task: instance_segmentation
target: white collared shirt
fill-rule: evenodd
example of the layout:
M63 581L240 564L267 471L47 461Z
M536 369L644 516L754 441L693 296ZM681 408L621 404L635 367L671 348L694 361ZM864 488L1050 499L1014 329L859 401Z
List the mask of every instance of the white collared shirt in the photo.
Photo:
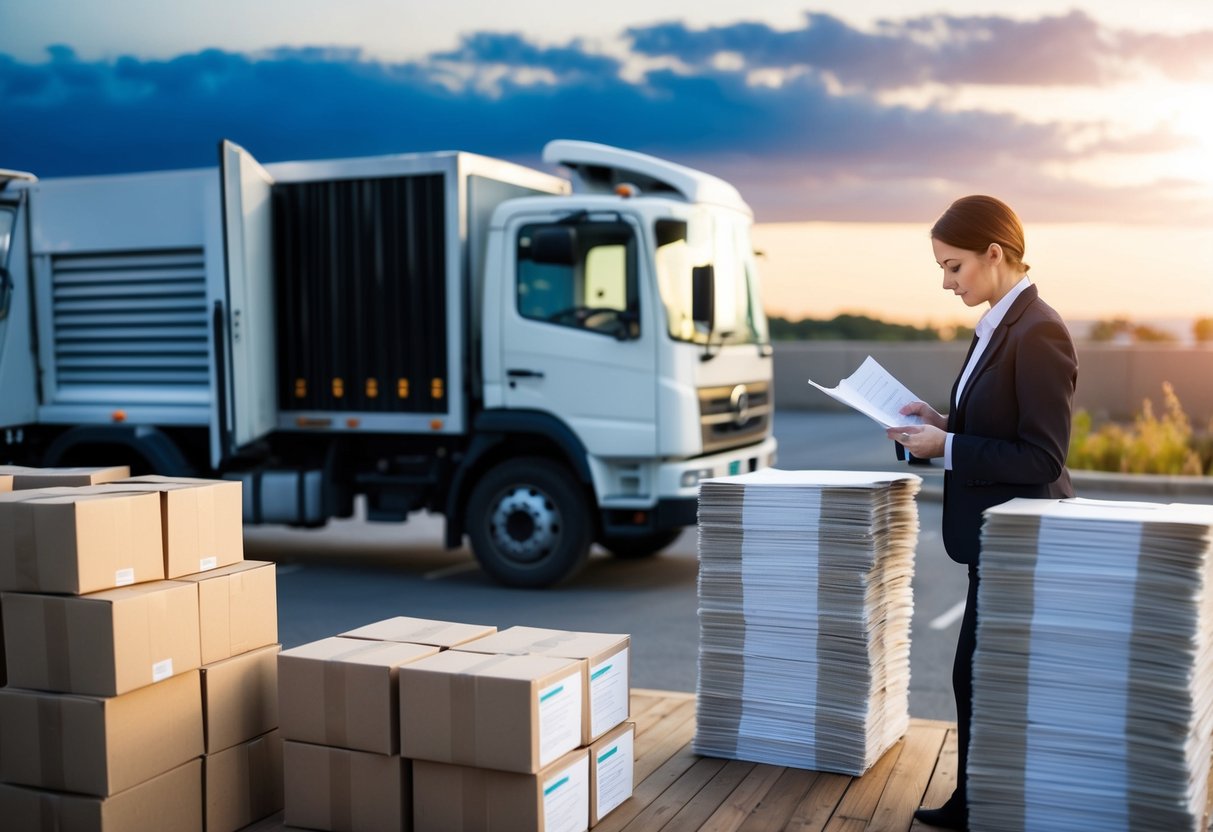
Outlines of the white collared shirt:
M977 342L964 368L956 388L955 399L949 404L953 409L957 406L970 376L990 342L990 337L1005 317L1007 312L1018 297L1031 283L1026 275L980 318L975 328ZM952 470L952 445L954 433L947 433L945 441L944 466L946 470Z

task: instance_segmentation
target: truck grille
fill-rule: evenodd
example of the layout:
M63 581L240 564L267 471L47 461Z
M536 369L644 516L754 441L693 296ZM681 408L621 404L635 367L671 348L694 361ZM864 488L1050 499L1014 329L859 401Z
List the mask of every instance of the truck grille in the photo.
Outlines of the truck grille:
M734 385L700 388L699 395L703 453L710 453L759 441L770 434L773 406L770 383L765 381Z
M116 394L126 401L140 400L139 389L155 384L159 392L151 398L171 403L200 403L209 399L208 324L203 250L199 248L150 252L126 252L80 255L57 255L52 258L52 308L54 365L57 388L54 399L99 403L113 401Z

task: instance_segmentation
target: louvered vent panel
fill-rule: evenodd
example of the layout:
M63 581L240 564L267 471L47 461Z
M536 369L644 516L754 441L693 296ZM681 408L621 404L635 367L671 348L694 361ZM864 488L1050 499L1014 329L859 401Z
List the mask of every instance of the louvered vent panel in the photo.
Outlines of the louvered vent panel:
M153 386L163 391L174 389L187 397L208 394L207 313L203 252L200 248L169 251L60 256L52 258L55 367L59 391L86 390L103 399L105 388Z

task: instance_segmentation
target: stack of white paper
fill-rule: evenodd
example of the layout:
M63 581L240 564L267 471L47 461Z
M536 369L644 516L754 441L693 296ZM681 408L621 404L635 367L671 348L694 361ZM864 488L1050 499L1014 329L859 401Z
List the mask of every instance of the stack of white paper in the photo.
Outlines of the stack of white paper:
M1213 731L1213 594L1209 586L1213 533L1213 506L1064 500L1015 500L987 511L982 543L968 788L971 828L985 830L1198 830L1205 809Z
M700 754L860 775L903 735L908 724L909 633L912 610L911 582L918 524L915 496L922 480L914 475L870 472L786 471L771 469L740 476L707 480L701 485L699 501L699 588L700 644L697 732L693 749Z

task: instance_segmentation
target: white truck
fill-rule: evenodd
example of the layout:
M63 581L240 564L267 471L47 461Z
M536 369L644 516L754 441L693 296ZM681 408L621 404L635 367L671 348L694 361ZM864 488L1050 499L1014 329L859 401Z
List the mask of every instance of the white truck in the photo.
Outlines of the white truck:
M655 554L696 519L697 483L703 477L755 470L773 463L771 352L750 239L752 213L733 186L715 177L642 154L575 140L549 142L542 158L569 171L569 179L462 151L260 165L238 145L223 141L218 168L45 180L11 170L0 175L0 462L44 466L130 463L140 472L237 478L245 483L245 522L317 526L354 513L355 497L363 496L368 520L403 520L420 509L445 515L447 546L459 546L466 534L484 571L511 586L547 586L575 574L596 542L619 557Z

